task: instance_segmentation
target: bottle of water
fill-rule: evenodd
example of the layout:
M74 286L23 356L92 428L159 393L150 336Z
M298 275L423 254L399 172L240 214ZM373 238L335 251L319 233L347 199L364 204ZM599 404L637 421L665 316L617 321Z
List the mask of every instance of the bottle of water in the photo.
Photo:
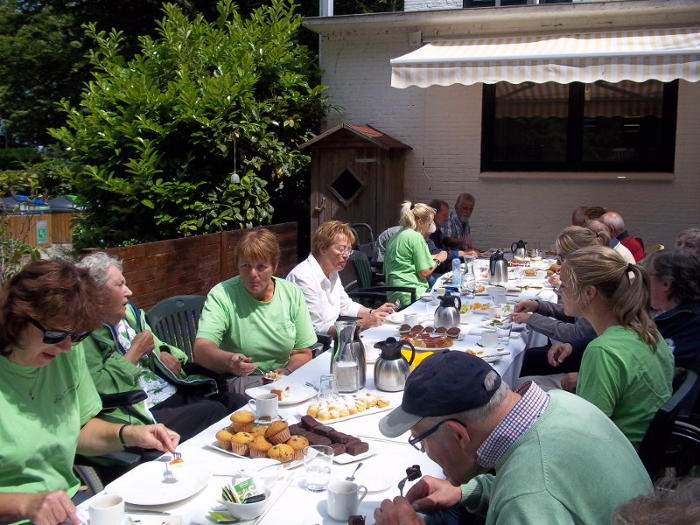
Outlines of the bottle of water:
M471 261L467 260L465 263L465 268L464 273L462 277L463 288L465 292L467 299L473 299L475 295L476 284L476 280Z
M462 280L461 269L461 261L459 257L455 256L452 260L452 275L451 286L456 288L458 294L461 287Z

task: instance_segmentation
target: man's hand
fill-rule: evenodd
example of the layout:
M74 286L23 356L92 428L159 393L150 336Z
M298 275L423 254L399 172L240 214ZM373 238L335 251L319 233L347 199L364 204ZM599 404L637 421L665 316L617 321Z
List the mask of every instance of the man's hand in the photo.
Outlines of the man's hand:
M375 523L378 525L419 525L426 522L416 514L416 512L406 498L398 496L392 501L388 499L383 500L379 508L375 509L374 514Z
M515 313L511 314L511 318L514 323L527 323L528 320L532 314L533 313L527 312L518 312L520 313Z
M514 307L514 313L529 312L536 312L539 306L538 302L534 300L526 300L524 301L519 301Z
M174 452L179 442L180 438L179 434L171 430L162 424L155 424L153 425L129 425L125 427L122 434L126 445L139 447L147 449L156 449L165 452Z
M575 393L577 385L578 372L572 372L567 374L562 378L561 383L562 389L570 392Z
M163 363L167 368L171 370L176 377L180 374L182 366L181 362L175 357L167 351L160 351L160 358Z
M415 511L424 512L433 512L437 510L448 508L458 504L461 499L461 491L460 487L456 487L446 480L426 475L407 492L406 499L411 502Z
M131 345L124 357L134 364L138 363L138 362L142 356L148 354L154 350L154 343L152 333L146 330L139 333L131 340Z
M448 255L446 251L443 250L434 255L433 253L432 258L435 260L437 260L441 262L441 263L445 261Z
M557 343L552 345L548 351L547 356L548 361L551 366L556 367L560 366L573 351L572 345L568 343Z
M395 303L385 303L375 310L377 310L390 314L394 312L395 311L397 307Z
M50 492L45 492L34 494L26 494L16 495L21 499L20 504L23 509L22 514L32 522L37 525L51 525L62 524L68 521L74 525L79 525L80 521L77 516L75 507L67 493L61 490Z

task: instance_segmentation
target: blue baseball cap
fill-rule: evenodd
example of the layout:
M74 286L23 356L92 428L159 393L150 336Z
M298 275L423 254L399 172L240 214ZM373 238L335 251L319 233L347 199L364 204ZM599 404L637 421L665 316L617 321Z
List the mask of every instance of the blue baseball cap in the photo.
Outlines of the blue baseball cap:
M396 437L409 430L424 417L433 417L449 415L476 408L486 405L501 384L500 374L490 390L485 389L484 382L486 375L494 370L489 364L477 357L463 352L446 350L434 354L424 360L408 377L405 386L401 405L380 420L379 428L383 435L390 437Z

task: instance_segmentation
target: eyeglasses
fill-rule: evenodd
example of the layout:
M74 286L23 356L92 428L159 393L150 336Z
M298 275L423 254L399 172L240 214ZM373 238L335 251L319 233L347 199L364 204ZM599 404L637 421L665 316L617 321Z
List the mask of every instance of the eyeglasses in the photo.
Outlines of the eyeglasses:
M338 255L345 255L347 254L348 256L352 254L353 250L350 246L335 245L334 244L333 249Z
M422 443L419 447L419 443L427 438L438 430L443 423L450 421L455 422L465 428L467 427L460 421L453 418L449 418L441 421L426 431L422 433L418 436L412 437L408 439L409 444L413 446L417 450L424 453L424 449Z
M43 333L43 344L56 344L62 342L66 337L70 337L71 341L75 343L82 341L91 333L90 331L81 333L73 333L61 330L53 330L45 328L37 321L30 318L29 321L38 329Z

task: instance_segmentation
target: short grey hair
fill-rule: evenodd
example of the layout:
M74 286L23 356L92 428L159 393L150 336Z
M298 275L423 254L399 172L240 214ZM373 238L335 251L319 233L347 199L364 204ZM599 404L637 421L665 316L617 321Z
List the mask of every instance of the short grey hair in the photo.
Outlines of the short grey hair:
M87 270L92 278L96 281L97 285L102 289L107 283L107 273L110 267L115 266L121 273L123 269L121 260L104 252L95 252L84 257L78 262L78 266Z
M455 207L459 207L463 201L468 201L472 203L475 203L476 199L475 198L472 194L468 193L463 193L458 195L455 205Z

